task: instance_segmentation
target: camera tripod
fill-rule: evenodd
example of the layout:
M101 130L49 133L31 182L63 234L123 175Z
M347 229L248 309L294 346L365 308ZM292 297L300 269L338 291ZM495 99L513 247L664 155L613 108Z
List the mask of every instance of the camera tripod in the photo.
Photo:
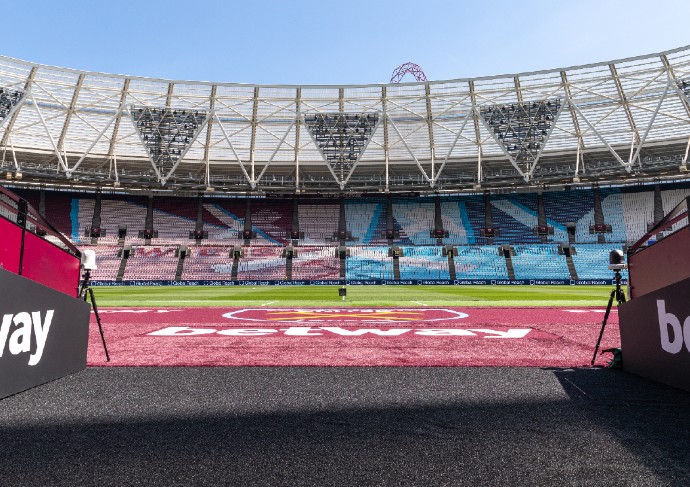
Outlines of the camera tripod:
M91 303L97 322L103 347L106 357L106 362L110 361L103 330L98 310L94 292L90 284L90 279L91 277L90 270L86 270L83 277L83 281L79 293L79 297L80 297L87 301L87 297L90 298Z
M625 294L621 288L621 275L619 269L615 269L615 274L614 278L616 287L611 292L598 339L595 347L594 354L592 358L591 365L594 365L595 360L610 313L614 299L614 297L618 305L626 302Z

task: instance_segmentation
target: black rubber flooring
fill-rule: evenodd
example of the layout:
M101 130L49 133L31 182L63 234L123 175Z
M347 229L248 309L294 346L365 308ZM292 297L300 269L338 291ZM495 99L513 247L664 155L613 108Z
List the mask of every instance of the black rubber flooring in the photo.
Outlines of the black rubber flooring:
M690 485L690 394L641 379L621 371L602 369L470 368L285 368L95 368L0 401L0 485L17 486L236 485L240 486L479 485Z

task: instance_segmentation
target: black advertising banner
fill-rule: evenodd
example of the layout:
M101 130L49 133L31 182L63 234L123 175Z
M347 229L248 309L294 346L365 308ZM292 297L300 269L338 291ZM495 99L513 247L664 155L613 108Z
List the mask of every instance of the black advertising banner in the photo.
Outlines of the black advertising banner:
M619 306L619 321L624 369L641 376L679 388L690 391L690 279L686 279L631 300Z
M90 307L87 303L0 268L0 398L4 397L85 369L86 361Z

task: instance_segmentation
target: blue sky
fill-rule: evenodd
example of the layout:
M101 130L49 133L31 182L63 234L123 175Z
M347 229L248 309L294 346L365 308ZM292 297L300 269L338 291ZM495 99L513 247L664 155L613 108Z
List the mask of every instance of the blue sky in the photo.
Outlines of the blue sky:
M396 66L409 61L420 64L429 79L438 80L520 72L590 63L663 51L690 44L690 2L686 0L557 0L481 1L402 0L288 1L246 0L242 2L215 0L121 1L38 1L11 8L11 20L4 20L1 54L34 62L84 70L174 79L267 84L354 84L387 82Z

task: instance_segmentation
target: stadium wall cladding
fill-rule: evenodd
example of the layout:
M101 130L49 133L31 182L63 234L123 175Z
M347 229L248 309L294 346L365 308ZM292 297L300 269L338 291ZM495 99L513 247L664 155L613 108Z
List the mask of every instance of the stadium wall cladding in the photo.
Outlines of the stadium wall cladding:
M440 285L581 285L616 285L615 281L610 279L571 280L567 279L556 279L540 280L536 279L498 280L494 279L488 280L477 279L467 280L388 280L372 279L370 280L294 280L290 281L282 280L247 280L243 281L221 280L141 280L119 281L91 281L92 286L297 286L320 285L332 286L347 285ZM621 284L627 284L627 280L622 280Z

